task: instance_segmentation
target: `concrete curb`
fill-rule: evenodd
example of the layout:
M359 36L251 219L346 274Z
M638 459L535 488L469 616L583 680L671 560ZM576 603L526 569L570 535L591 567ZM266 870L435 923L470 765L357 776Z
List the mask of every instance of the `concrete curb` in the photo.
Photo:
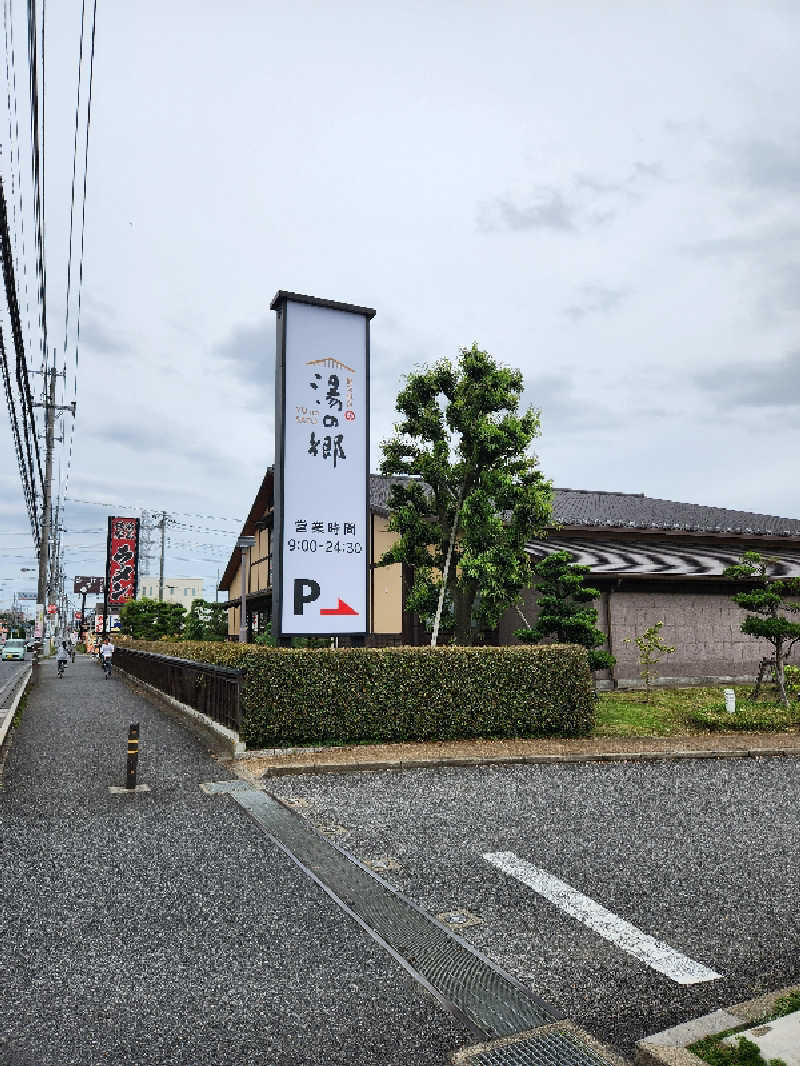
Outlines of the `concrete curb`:
M752 758L769 757L800 757L800 747L788 748L763 748L711 749L646 752L565 753L546 755L437 757L430 759L367 760L360 762L313 762L268 766L260 776L264 778L313 773L344 773L364 770L379 771L441 767L466 767L531 764L655 761L673 761L697 759ZM257 751L247 753L248 759L260 756Z
M698 1018L647 1037L637 1043L634 1061L637 1066L707 1066L698 1056L688 1050L688 1046L698 1040L743 1024L753 1025L774 1010L776 1002L779 998L800 990L800 986L792 985L774 992L763 994L750 1000L717 1010Z
M33 667L31 663L16 682L16 686L10 686L10 690L14 693L9 706L0 708L0 749L4 744L19 705L30 681Z
M240 740L238 733L222 725L211 718L171 697L160 690L117 667L116 671L131 687L142 690L155 699L166 711L170 712L194 733L211 744L214 752L235 760L241 758L246 749L245 743Z

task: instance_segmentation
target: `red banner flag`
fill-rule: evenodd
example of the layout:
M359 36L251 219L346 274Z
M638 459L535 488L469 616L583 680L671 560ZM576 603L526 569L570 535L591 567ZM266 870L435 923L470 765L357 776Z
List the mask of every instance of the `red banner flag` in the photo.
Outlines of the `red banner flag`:
M129 602L135 598L138 567L139 519L133 518L109 517L108 549L108 607L119 607Z

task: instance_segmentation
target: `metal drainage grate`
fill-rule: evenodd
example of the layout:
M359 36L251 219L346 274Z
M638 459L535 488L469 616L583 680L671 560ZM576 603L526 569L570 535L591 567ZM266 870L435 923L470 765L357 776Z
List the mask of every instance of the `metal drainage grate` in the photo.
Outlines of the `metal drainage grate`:
M589 1045L586 1041L566 1028L555 1026L525 1036L518 1040L512 1040L474 1052L459 1053L454 1059L462 1066L614 1066L621 1061L614 1056L607 1056Z
M420 981L448 1005L455 1008L483 1035L492 1038L529 1030L559 1018L560 1014L526 991L520 983L494 966L491 962L333 844L325 841L296 815L267 794L253 791L235 792L231 795L312 878L320 884Z

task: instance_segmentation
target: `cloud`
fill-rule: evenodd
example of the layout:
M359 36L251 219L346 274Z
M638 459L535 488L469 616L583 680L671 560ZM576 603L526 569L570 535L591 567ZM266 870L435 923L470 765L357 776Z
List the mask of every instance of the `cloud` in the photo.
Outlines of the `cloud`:
M584 397L579 393L566 368L559 374L544 374L527 379L521 405L522 410L531 405L541 411L542 429L542 441L557 438L618 428L620 424L618 413L602 406L602 402L595 397Z
M218 448L210 448L196 432L183 433L176 427L161 426L157 434L145 432L139 423L126 423L116 420L112 422L97 422L83 432L86 437L97 442L97 447L106 453L112 448L120 448L138 455L158 455L172 463L180 459L193 463L200 463L205 472L223 475L229 470L229 458L219 452Z
M564 308L564 314L574 322L580 321L588 315L608 312L618 307L628 294L626 289L612 289L597 285L586 285L580 288L579 302Z
M695 375L694 381L701 390L715 394L719 406L733 405L743 407L800 407L800 349L786 355L783 359L770 363L758 362L755 357L751 363L737 362L716 367L714 370Z
M105 323L97 313L84 314L81 323L81 344L87 346L101 355L112 355L120 356L132 354L132 346L129 339L114 326L112 313L108 314L110 321Z
M748 186L755 190L796 194L800 189L800 145L797 134L784 140L778 141L755 138L740 142L730 148L728 154L728 162L733 169Z
M649 162L635 161L626 176L618 180L613 180L582 172L576 175L573 180L576 190L602 197L620 197L632 200L641 200L645 187L655 181L662 182L667 180L663 165L658 162Z
M748 233L731 234L723 237L712 238L686 245L683 251L698 258L709 258L719 256L738 256L743 257L779 253L792 253L800 243L800 227L777 227L771 226Z
M550 186L536 187L528 198L501 196L481 204L478 213L478 229L487 232L506 230L521 232L534 229L561 232L574 232L582 221L592 225L600 225L615 219L620 204L637 202L642 199L648 186L666 180L664 169L659 162L634 161L626 175L618 180L583 172L574 175L568 184L570 192L564 193Z
M275 353L275 321L270 317L251 323L236 326L226 339L216 345L212 350L212 356L223 360L221 369L218 364L216 372L228 373L235 383L246 388L240 401L248 410L271 411L273 406Z
M231 372L244 383L250 385L261 383L267 378L272 382L275 354L275 325L271 317L256 322L235 327L227 339L215 346L214 353L227 361Z
M510 230L516 232L534 229L547 229L564 232L575 230L575 210L556 189L543 188L535 191L528 203L518 206L506 197L498 197L490 203L481 205L478 221L479 229L486 231Z

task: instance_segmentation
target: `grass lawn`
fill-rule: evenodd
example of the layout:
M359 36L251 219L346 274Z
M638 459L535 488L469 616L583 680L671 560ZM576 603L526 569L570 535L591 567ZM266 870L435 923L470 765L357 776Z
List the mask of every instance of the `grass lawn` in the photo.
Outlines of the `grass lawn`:
M594 736L666 736L674 734L695 734L723 731L736 732L743 731L800 732L800 699L792 696L788 712L777 702L770 687L763 690L765 698L754 701L749 700L750 686L733 686L736 693L736 713L730 714L726 711L723 692L724 684L713 687L696 687L677 689L651 689L649 701L642 690L601 692L598 700Z

